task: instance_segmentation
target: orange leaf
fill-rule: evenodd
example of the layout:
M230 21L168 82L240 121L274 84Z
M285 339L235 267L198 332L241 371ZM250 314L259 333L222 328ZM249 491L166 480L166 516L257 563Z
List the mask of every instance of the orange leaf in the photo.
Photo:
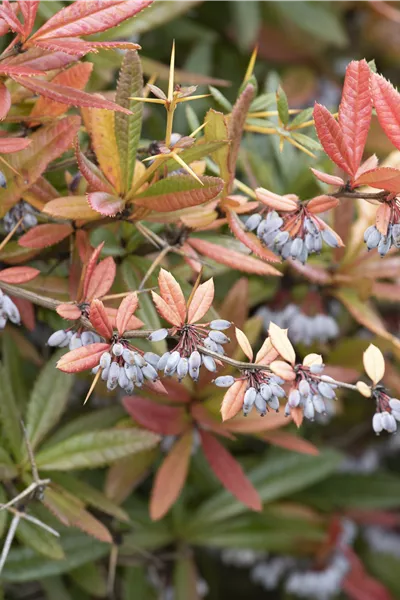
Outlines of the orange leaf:
M278 351L274 348L269 337L265 339L265 340L262 346L258 352L256 356L255 362L258 364L267 365L276 359L279 355Z
M226 489L232 493L238 500L253 510L258 511L262 511L262 505L260 497L257 491L244 473L241 466L214 436L201 429L199 431L202 445L202 449L209 464L214 473Z
M97 332L103 337L107 339L111 338L113 334L113 330L110 321L108 317L104 306L102 302L97 299L93 299L90 305L89 319L92 325Z
M122 335L127 329L128 324L130 320L137 308L138 304L138 297L136 292L133 292L125 297L122 301L118 309L116 317L116 326L119 334Z
M123 398L123 404L125 409L133 419L143 427L151 431L164 435L178 435L182 433L186 422L185 416L185 412L182 408L159 404L138 396L131 396Z
M78 348L67 353L63 356L61 358L56 365L58 369L64 372L71 373L80 372L98 366L101 355L110 348L110 343L95 343Z
M159 273L158 282L161 296L168 305L179 317L182 324L186 318L186 304L184 296L180 286L172 274L162 268Z
M100 214L92 209L88 204L86 196L64 196L50 201L44 206L43 211L45 213L57 217L74 220L78 219L92 221L102 218Z
M75 320L81 318L81 310L77 305L64 303L57 306L56 311L62 318L69 320Z
M237 340L240 347L249 360L252 361L253 357L253 351L249 341L247 337L244 333L243 331L236 327L235 330Z
M302 424L304 417L303 409L300 407L290 408L290 413L294 423L296 424L297 428L299 428Z
M0 153L6 153L4 154L18 152L27 148L31 144L31 140L28 138L16 138L8 137L10 138L0 139Z
M316 446L308 441L287 432L272 432L262 434L262 439L273 445L281 447L299 453L313 455L318 455L319 451Z
M2 270L0 273L0 282L2 281L6 283L15 284L25 283L30 281L36 277L40 272L39 270L31 267L13 267Z
M39 249L56 244L66 238L73 232L73 228L67 224L41 224L34 227L20 237L18 242L22 247Z
M89 281L87 289L86 297L89 301L94 298L100 298L108 293L114 281L116 273L116 266L112 257L108 257L101 261L94 269Z
M89 285L98 260L104 246L104 242L101 242L92 252L88 261L85 271L84 283L83 288L83 297L87 299L87 294Z
M274 193L264 188L259 187L255 191L258 200L269 207L279 211L290 212L298 209L299 205L293 198L282 196Z
M272 430L279 429L290 423L290 418L285 416L283 412L270 412L265 418L261 418L254 410L248 416L244 417L243 414L238 414L237 417L224 424L229 431L235 433L257 433Z
M261 259L271 262L280 262L280 258L271 251L263 246L258 238L253 233L244 231L242 223L236 213L231 210L227 210L227 217L228 223L233 234L244 244Z
M313 114L315 126L318 137L325 152L334 163L347 173L354 175L348 154L347 146L347 142L344 138L344 135L338 123L330 112L322 105L315 103Z
M378 167L371 170L366 171L359 176L354 184L355 186L364 185L368 185L374 188L381 189L395 193L400 192L400 170L393 167Z
M11 95L8 89L4 84L2 81L0 84L0 120L4 119L11 107Z
M214 298L214 283L212 278L211 278L199 286L195 292L188 308L188 323L196 323L205 315L211 306Z
M269 366L272 372L287 381L295 380L296 375L291 365L283 361L275 360L270 363Z
M87 200L91 208L102 215L109 216L114 216L122 211L125 207L125 203L123 199L112 194L105 192L98 191L87 194Z
M379 205L376 215L376 227L381 234L385 236L387 235L391 214L391 207L388 203L384 202Z
M293 347L287 336L287 332L272 322L271 321L268 332L273 346L279 353L282 358L294 366L295 360L295 352Z
M320 171L314 168L310 168L315 177L321 181L330 185L341 187L345 184L344 180L340 177L328 174Z
M125 331L130 330L134 330L143 327L144 323L140 319L135 316L131 316L125 328ZM105 307L106 312L111 324L113 328L117 328L116 320L117 314L117 309L110 307Z
M160 316L170 323L179 327L182 323L181 318L177 314L158 294L153 291L151 291L153 301Z
M247 381L236 381L226 392L222 402L221 409L220 408L223 421L230 419L233 417L242 409L243 405L244 396L247 384Z
M150 515L152 520L157 520L162 518L168 511L178 497L183 487L187 474L192 446L192 431L187 431L175 444L164 460L155 477L150 502Z
M312 198L306 205L308 210L314 214L318 214L332 209L339 205L339 199L328 195L322 195Z

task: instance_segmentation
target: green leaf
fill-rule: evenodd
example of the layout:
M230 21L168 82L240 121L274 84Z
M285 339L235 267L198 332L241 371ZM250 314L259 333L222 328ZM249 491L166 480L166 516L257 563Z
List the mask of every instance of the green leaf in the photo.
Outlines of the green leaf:
M174 587L174 596L175 600L198 600L199 596L197 592L197 576L196 567L193 558L189 555L178 557L178 558L175 562L173 575Z
M3 435L7 443L7 447L11 450L16 460L19 460L21 454L20 452L23 438L21 424L21 418L13 392L9 372L4 366L0 366L0 378L2 389L0 405L0 417Z
M297 132L292 132L291 137L304 146L312 151L317 151L321 150L321 146L319 142L304 134Z
M190 105L188 102L185 108L185 110L186 116L190 130L194 131L199 128L200 124L200 122L197 115L195 111Z
M200 160L204 157L214 153L224 146L229 143L226 141L215 141L205 142L202 140L198 143L197 143L190 148L179 153L180 158L181 158L188 164L194 161ZM163 167L167 167L168 171L172 171L181 167L173 158L164 163Z
M233 107L231 103L218 89L213 86L209 85L209 90L213 98L222 109L229 113L231 112Z
M386 586L391 593L393 598L400 598L400 581L399 577L400 563L400 558L390 553L379 552L371 549L366 551L362 552L362 558L364 563L365 563L369 573L375 577Z
M205 119L205 138L207 142L218 141L216 140L223 141L229 140L229 136L228 125L225 116L220 112L210 109L207 113ZM224 182L224 193L227 192L231 176L229 164L230 149L229 145L225 145L218 150L212 153L211 157L215 162L219 169L219 173Z
M69 575L82 590L93 596L103 598L107 596L107 582L103 570L93 562L80 566L70 571Z
M65 556L61 544L58 538L53 535L39 526L32 523L24 519L21 519L16 532L16 537L21 543L39 553L54 560L62 560Z
M143 91L143 78L140 60L137 52L126 52L119 75L116 97L116 103L132 111L133 115L127 115L120 112L115 112L115 130L119 153L123 185L122 192L126 192L130 190L135 169L136 155L141 133L143 106L142 102L128 99L131 97L142 97Z
M2 335L3 339L2 341L3 363L10 376L10 381L14 396L18 404L21 408L25 406L29 395L28 390L27 381L25 377L21 377L21 363L22 359L16 343L7 331L4 331Z
M266 111L271 108L275 106L276 102L276 94L271 92L261 94L256 98L251 103L249 111L252 112Z
M290 128L293 129L298 126L307 121L311 120L313 117L313 107L309 107L309 108L303 110L295 116L293 120L290 123Z
M377 73L377 69L375 59L371 59L373 60L368 61L368 65L372 73Z
M61 541L61 545L65 555L64 559L58 560L46 559L30 548L16 548L11 550L2 573L2 577L3 581L20 582L36 580L46 577L63 574L74 568L106 556L109 552L109 545L97 541L92 538L82 534L73 532L64 534Z
M122 600L157 600L158 594L157 590L152 586L149 580L146 568L144 565L137 565L125 568L122 583Z
M256 44L259 31L262 19L259 2L254 1L250 2L246 0L238 0L229 5L229 7L233 13L233 20L235 31L235 38L240 49L243 51L249 50L252 46Z
M154 446L158 443L159 437L151 432L132 429L112 429L102 431L82 433L41 451L36 456L37 465L39 469L48 470L55 470L90 469L109 464L121 458Z
M6 510L2 510L1 512L0 510L0 539L2 538L5 533L5 529L7 524L8 518L8 513ZM1 504L5 504L7 502L7 498L4 487L0 484L0 502Z
M46 596L46 600L54 600L55 598L58 600L73 600L72 596L68 592L61 578L62 577L54 576L52 577L45 577L41 582L41 586L44 590Z
M0 447L0 480L8 480L12 479L17 476L18 472L16 467L13 463L8 453L4 448Z
M260 465L247 475L255 486L264 504L294 493L309 486L318 481L324 480L335 471L341 459L341 454L331 450L326 450L315 456L304 455L283 451L272 451L267 454L266 458L262 460ZM202 503L196 513L192 515L193 526L202 526L206 523L212 523L239 515L245 511L246 507L234 499L224 489Z
M280 119L283 125L287 125L289 121L289 113L288 100L286 94L280 85L279 87L276 96L277 105L278 113Z
M52 357L41 372L34 386L27 408L26 426L28 438L33 449L37 447L47 434L59 421L66 408L72 386L75 378L56 369L56 363L64 351L59 351ZM22 454L24 453L25 443L23 442Z

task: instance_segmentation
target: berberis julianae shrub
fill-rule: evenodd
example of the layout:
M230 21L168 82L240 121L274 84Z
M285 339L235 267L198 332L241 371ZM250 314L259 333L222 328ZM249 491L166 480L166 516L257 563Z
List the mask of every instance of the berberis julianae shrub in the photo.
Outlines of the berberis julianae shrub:
M277 582L284 577L286 593L309 598L329 598L341 589L356 600L390 598L382 584L367 573L353 546L355 524L374 523L373 508L392 508L392 500L363 505L370 513L356 514L358 489L341 493L345 475L337 472L341 452L321 449L297 435L291 426L314 420L313 431L334 415L340 399L344 416L348 398L360 403L375 433L395 433L400 416L399 383L392 362L400 356L400 343L378 301L399 301L400 173L393 155L379 167L376 156L363 156L374 110L385 135L400 151L400 94L365 60L353 61L347 67L338 115L317 103L313 109L290 109L284 90L258 94L254 52L233 106L214 86L210 94L198 93L188 74L176 71L174 42L168 76L160 64L144 62L145 82L137 43L105 40L99 35L133 17L155 20L161 5L150 0L77 0L35 27L39 1L3 2L0 8L0 32L11 40L0 56L0 211L1 221L0 326L2 330L0 486L0 531L4 536L0 569L13 595L14 583L40 580L48 598L64 597L65 575L80 588L80 597L121 597L154 598L157 590L179 600L198 599L208 588L196 573L194 548L267 550L282 555ZM265 142L272 135L275 152L291 146L297 161L310 160L312 197L298 198L299 189L265 189L252 169L252 144ZM85 93L93 65L85 57L105 49L122 57L115 92ZM355 332L355 321L363 329L357 343L357 368L349 368L341 337ZM146 123L152 114L165 121L164 139L152 140ZM252 454L243 466L232 454L247 448L243 435L251 436ZM211 107L199 116L190 103L207 99ZM188 130L177 131L175 115L187 116ZM382 510L376 517L378 525L396 518ZM259 562L257 579L264 582L267 567ZM262 452L265 443L285 449ZM216 83L212 78L192 76L201 83ZM399 481L388 479L398 498ZM104 577L105 557L109 557L108 576ZM321 496L320 481L329 491ZM368 379L360 374L362 360Z

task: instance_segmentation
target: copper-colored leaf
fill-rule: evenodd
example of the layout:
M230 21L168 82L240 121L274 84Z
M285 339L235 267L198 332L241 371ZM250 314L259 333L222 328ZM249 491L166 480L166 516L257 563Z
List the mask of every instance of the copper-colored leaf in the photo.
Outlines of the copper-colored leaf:
M140 319L133 315L134 316L130 316L129 320L126 325L125 331L130 330L135 330L143 327L144 323ZM111 324L113 328L117 328L117 324L116 320L117 316L117 309L110 307L105 307L106 312Z
M385 371L385 362L382 353L379 348L372 344L371 343L365 352L364 351L363 358L363 362L365 370L367 374L370 378L375 386L377 385L384 375Z
M328 195L323 195L312 198L307 204L307 209L311 212L315 214L321 213L333 209L339 205L339 199Z
M114 195L104 192L92 192L87 195L87 200L91 208L102 215L109 216L114 216L122 211L125 207L125 203L123 199Z
M87 287L86 298L90 300L94 298L100 298L107 294L111 287L114 281L116 273L116 266L113 257L108 257L102 261L94 268Z
M125 409L134 420L146 429L164 435L180 435L184 429L186 421L185 412L182 408L169 406L156 403L144 398L136 396L131 396L123 398L123 404Z
M22 247L41 249L58 243L70 235L73 231L72 227L68 224L41 224L31 229L19 238L19 243Z
M271 262L280 262L280 258L270 250L262 245L259 239L253 233L244 231L243 226L237 214L232 210L228 209L226 214L227 216L228 223L233 234L244 244L261 259Z
M19 152L25 149L31 144L31 140L28 138L14 138L10 137L8 138L0 138L0 153L8 154L9 153Z
M75 304L70 304L64 303L57 306L56 311L62 318L69 320L78 320L81 316L81 309Z
M158 294L153 291L151 291L153 301L160 316L170 323L177 326L182 326L182 321L180 317Z
M89 318L92 325L97 332L103 337L107 339L112 338L113 330L110 321L108 317L104 306L102 302L97 299L93 299L90 305L90 309Z
M4 84L3 82L0 82L0 121L5 118L11 106L11 95L8 89Z
M287 336L287 332L279 327L275 323L271 322L269 326L269 330L268 332L273 346L279 353L282 358L294 366L295 360L295 352L293 347Z
M199 286L195 292L188 308L188 323L196 323L204 316L212 305L214 297L214 283L212 278Z
M74 373L90 369L98 365L101 355L110 348L110 344L106 343L95 343L72 350L63 356L56 365L59 370L69 373Z
M192 431L187 431L175 444L164 460L156 475L151 494L150 505L150 515L153 520L161 519L168 511L178 497L183 487L187 474L192 446Z
M352 170L349 159L347 149L347 142L345 141L343 133L338 123L327 109L316 102L313 113L315 126L318 137L326 153L333 162L347 173L352 174Z
M253 357L253 351L250 343L247 337L244 332L240 329L236 327L235 330L236 337L239 345L242 350L249 360L252 361Z
M181 287L171 273L162 268L159 273L158 282L161 296L171 309L178 315L182 324L185 320L186 316L186 302Z
M0 272L0 282L2 281L6 283L15 284L19 284L28 282L35 278L40 272L39 270L31 267L24 266L22 267L13 267L5 269Z
M221 409L220 408L223 421L230 419L233 417L242 409L243 405L244 396L247 384L245 380L235 381L235 382L226 392L222 402Z
M258 511L262 511L262 503L259 495L257 491L244 473L241 466L224 447L212 434L200 429L199 431L202 445L202 449L211 468L224 487L229 491L241 502L253 510Z
M385 190L396 193L400 192L400 170L392 167L378 167L371 170L366 171L357 178L355 185L367 185L371 187Z
M122 301L118 309L116 317L116 326L119 334L121 335L128 329L128 325L130 320L137 308L138 304L138 297L136 291L126 296Z
M268 336L265 340L262 346L258 352L255 361L257 364L268 365L273 361L279 356L279 352L273 346L270 338Z
M388 203L384 202L379 205L376 215L376 227L381 234L385 236L387 235L389 223L391 218L392 211L391 207Z
M289 197L279 195L272 192L264 188L257 188L255 191L258 200L269 207L275 210L287 212L290 212L298 208L298 203L293 199Z
M78 144L76 144L76 155L79 169L83 176L89 184L89 192L105 192L110 194L114 194L116 193L112 186L105 177L100 169L85 156L81 151Z
M97 264L99 258L104 246L104 242L101 242L92 252L89 258L88 262L86 266L85 273L83 288L83 294L84 298L87 298L88 289L92 276Z
M371 86L372 96L379 122L386 135L397 148L400 149L400 95L389 82L380 75L372 74L371 81Z
M49 214L56 217L74 220L82 220L93 221L101 218L100 214L92 209L88 204L86 196L65 196L63 197L57 198L47 203L43 209L44 213Z

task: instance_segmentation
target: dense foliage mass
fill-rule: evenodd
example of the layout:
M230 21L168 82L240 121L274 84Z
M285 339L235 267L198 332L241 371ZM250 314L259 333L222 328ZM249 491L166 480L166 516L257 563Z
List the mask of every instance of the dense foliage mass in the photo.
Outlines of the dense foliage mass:
M282 598L386 600L400 596L395 574L400 555L398 501L400 478L379 466L396 446L395 437L364 454L377 435L395 433L400 419L400 382L396 369L400 351L395 305L399 295L400 202L400 94L371 61L353 60L347 63L337 114L329 102L294 109L275 73L261 90L251 27L240 44L249 61L234 92L221 92L230 82L178 69L179 47L168 33L169 67L154 59L142 59L138 36L189 11L194 4L140 0L78 0L69 4L3 0L0 10L0 32L5 41L0 56L0 262L1 395L0 400L0 530L3 540L0 565L5 597L155 599L191 600L220 597L219 569L247 568L243 592L281 589ZM370 151L378 125L385 142L398 150L377 156ZM396 18L384 4L383 18ZM238 20L245 3L237 3L235 13ZM296 105L313 104L303 97Z

